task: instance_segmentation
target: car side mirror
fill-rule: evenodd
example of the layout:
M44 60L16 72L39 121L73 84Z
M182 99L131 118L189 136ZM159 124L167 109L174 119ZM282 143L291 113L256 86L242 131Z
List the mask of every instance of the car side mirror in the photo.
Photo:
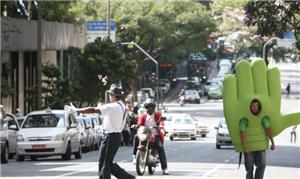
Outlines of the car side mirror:
M13 124L14 125L10 125L8 129L17 131L18 129L17 125Z

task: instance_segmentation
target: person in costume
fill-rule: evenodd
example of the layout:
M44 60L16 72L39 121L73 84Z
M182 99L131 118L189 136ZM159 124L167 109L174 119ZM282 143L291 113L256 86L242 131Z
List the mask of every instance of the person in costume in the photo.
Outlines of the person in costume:
M249 152L248 146L246 141L247 135L246 131L248 126L249 122L247 118L242 118L239 123L240 131L241 143L242 143L245 161L245 167L247 172L246 177L246 179L253 179L253 175L254 165L256 166L255 175L254 179L262 179L264 175L264 171L266 166L266 154L265 150L262 150ZM272 134L272 130L270 126L270 121L268 117L264 116L261 123L265 131L266 136L267 135L271 142L271 150L275 150L275 145ZM255 116L259 115L260 112L262 107L259 101L260 100L255 99L251 101L250 108L251 113Z
M256 161L248 159L250 155L253 156L256 151L266 151L269 147L269 141L271 141L271 149L275 149L275 145L272 138L276 136L285 129L294 125L300 124L300 113L296 112L284 115L280 113L281 105L281 93L280 72L277 67L275 67L268 69L263 59L250 62L246 60L241 60L235 67L236 74L226 76L223 82L223 104L224 114L231 139L236 151L241 153L245 152L245 165L247 172L246 177L253 178L253 174L249 171L248 175L248 165L249 161ZM259 170L255 179L262 178L265 165ZM265 161L260 162L260 164L266 165ZM265 156L261 156L260 159L265 159Z

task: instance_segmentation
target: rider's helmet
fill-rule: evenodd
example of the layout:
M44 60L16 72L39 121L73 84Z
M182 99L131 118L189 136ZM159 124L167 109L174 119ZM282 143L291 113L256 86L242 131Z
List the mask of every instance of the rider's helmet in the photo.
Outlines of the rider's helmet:
M144 103L144 107L147 109L150 108L154 108L155 110L156 105L154 99L150 98L147 98Z

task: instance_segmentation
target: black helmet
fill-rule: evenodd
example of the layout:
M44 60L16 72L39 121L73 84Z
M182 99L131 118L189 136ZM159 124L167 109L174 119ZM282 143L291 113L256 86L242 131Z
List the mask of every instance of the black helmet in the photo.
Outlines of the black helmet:
M147 98L144 103L144 107L147 108L145 109L153 107L154 109L156 107L155 102L152 98Z

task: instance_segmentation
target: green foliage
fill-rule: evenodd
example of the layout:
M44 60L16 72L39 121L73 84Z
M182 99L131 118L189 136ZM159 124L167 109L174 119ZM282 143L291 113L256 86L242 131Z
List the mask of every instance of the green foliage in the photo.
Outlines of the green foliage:
M43 80L43 86L42 90L43 94L42 93L43 99L43 108L47 108L49 107L53 109L61 109L63 108L65 104L69 103L71 100L71 94L73 93L73 89L70 80L66 79L61 80L59 78L61 74L59 70L54 64L53 64L48 63L44 64L42 68L42 73L47 78Z
M8 80L3 77L1 77L1 97L6 97L12 95L13 91L9 85Z
M27 1L23 0L21 5L20 1L1 1L1 13L2 15L5 8L9 17L24 18L28 18L29 6L30 8L29 2L31 2L31 19L36 20L37 18L37 7L39 6L41 9L42 19L46 21L63 22L67 22L71 23L76 22L76 15L74 11L71 10L76 2L74 1L39 1L38 0L37 5L32 1Z
M300 1L289 1L285 2L283 1L279 1L275 3L272 1L249 1L245 8L246 14L246 21L245 21L248 26L257 26L257 34L264 36L275 36L282 37L283 33L289 31L294 30L297 41L297 48L300 49L299 41L300 41Z
M133 70L135 64L130 61L123 59L119 49L116 44L113 43L109 40L102 40L99 38L92 43L86 45L83 51L75 48L71 48L67 51L71 57L74 66L74 70L72 74L72 78L74 89L74 100L80 103L78 104L80 105L85 102L89 104L95 104L98 100L99 94L103 95L108 88L111 83L121 81L127 83L133 76ZM98 75L107 76L108 80L106 85L99 80Z

